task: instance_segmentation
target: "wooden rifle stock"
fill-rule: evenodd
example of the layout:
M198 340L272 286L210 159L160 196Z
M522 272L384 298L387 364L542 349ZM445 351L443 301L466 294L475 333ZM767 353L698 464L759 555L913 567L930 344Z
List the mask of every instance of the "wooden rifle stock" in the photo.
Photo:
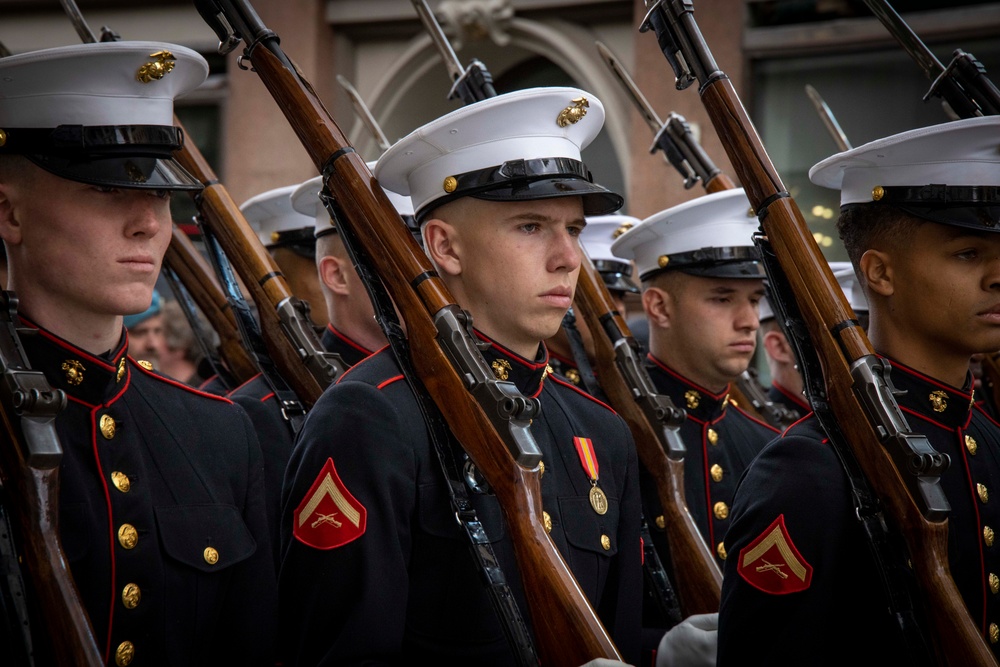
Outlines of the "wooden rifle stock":
M222 13L246 43L245 54L325 179L326 186L344 213L341 227L360 244L403 317L415 372L455 435L500 502L514 550L541 660L546 664L576 666L597 657L620 659L617 649L543 526L539 469L518 464L478 400L470 393L440 341L437 326L441 318L458 311L455 301L376 180L304 78L281 51L276 36L260 24L248 2L199 3L199 11L225 40L212 18Z
M636 394L621 372L616 361L616 345L627 345L631 335L623 318L617 311L605 284L589 258L585 254L575 297L575 302L593 334L596 374L611 405L627 423L633 435L640 461L655 481L659 500L663 511L673 573L673 584L679 598L684 616L718 611L721 592L722 573L689 512L684 491L684 461L669 457L653 424L636 401ZM602 328L609 335L601 335Z
M257 312L264 342L270 357L284 380L307 408L311 408L333 377L311 372L305 363L307 351L293 341L284 329L279 310L300 302L291 292L281 271L246 220L242 213L201 153L185 133L184 147L174 155L178 162L206 187L196 200L205 224L217 239L230 263L257 305ZM312 331L316 349L322 348L317 335ZM176 116L174 122L178 127L182 127ZM308 335L304 327L300 330Z
M921 511L921 501L911 493L913 472L900 470L870 421L866 408L854 392L853 364L875 354L793 198L788 194L729 78L718 70L694 20L690 1L673 2L669 8L657 0L647 17L674 68L680 89L696 79L670 59L680 50L687 65L697 73L700 97L744 188L791 289L815 351L821 362L827 402L863 473L904 538L910 560L925 599L925 609L939 659L953 665L997 665L996 660L970 616L950 572L948 558L947 513ZM665 45L665 38L673 42L674 51ZM662 34L667 29L677 32L671 35Z
M258 370L244 346L235 317L226 297L216 282L211 268L185 233L175 224L171 241L163 262L174 271L212 328L220 336L219 353L237 386L257 375Z
M42 373L30 370L16 337L16 299L11 292L4 292L0 305L6 314L0 318L3 340L0 345L3 380L0 411L3 427L0 437L0 480L22 570L27 572L30 592L42 617L32 619L33 639L48 638L53 658L58 665L100 666L105 663L63 551L60 537L58 503L60 464L62 453L55 430L54 417L65 405L65 394L52 389ZM16 617L16 609L9 609L8 614Z

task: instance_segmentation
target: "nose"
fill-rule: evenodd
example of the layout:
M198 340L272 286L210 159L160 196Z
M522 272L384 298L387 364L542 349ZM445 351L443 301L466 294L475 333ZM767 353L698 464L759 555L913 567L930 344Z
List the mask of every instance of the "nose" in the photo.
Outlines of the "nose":
M169 207L169 198L162 195L159 191L145 190L134 190L130 195L128 208L129 214L126 229L126 236L143 236L150 237L155 236L170 218Z
M739 307L736 322L736 328L740 330L755 331L759 328L759 312L758 305L749 299L744 299Z
M569 229L560 226L554 233L549 262L550 271L564 271L573 272L581 266L583 250L578 236L571 233Z

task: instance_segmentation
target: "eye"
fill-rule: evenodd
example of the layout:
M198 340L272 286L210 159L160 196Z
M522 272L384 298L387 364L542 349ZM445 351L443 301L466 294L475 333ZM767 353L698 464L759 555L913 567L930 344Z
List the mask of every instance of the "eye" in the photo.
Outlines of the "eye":
M118 188L112 186L100 185L94 185L93 188L96 191L105 194L113 194L118 192Z
M978 250L974 248L967 248L955 253L954 256L959 259L964 260L972 260L976 259L979 255Z
M569 234L574 237L578 237L582 234L583 228L582 226L575 225L571 225L566 228Z
M522 231L529 233L534 233L540 229L540 225L537 223L530 222L532 223L525 223L521 224L518 228Z

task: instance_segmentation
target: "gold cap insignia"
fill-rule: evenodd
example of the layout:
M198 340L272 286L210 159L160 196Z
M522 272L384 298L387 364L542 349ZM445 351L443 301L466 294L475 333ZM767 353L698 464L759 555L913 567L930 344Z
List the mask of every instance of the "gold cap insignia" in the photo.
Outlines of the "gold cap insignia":
M660 255L657 261L659 268L665 268L669 264L670 260L669 255Z
M700 402L700 395L697 391L693 390L687 390L684 395L685 401L688 409L696 409Z
M71 385L76 386L82 383L84 376L83 375L85 368L79 360L65 360L60 368L65 372L66 382Z
M137 80L142 83L148 83L152 81L161 79L174 68L176 63L174 55L166 50L150 54L149 58L155 58L156 60L151 62L147 62L138 69L136 76Z
M572 100L571 105L563 109L559 114L556 121L559 127L564 127L579 122L587 113L587 109L589 106L589 101L584 97L579 97Z
M454 192L457 188L458 182L456 178L452 176L449 176L444 179L443 186L444 192L450 193Z
M271 233L270 238L272 244L277 243L280 239L280 232L275 231Z
M883 186L875 186L872 191L872 197L873 201L880 201L884 196L885 192Z
M491 367L497 379L503 381L508 379L511 368L511 364L505 359L499 359L492 362Z
M614 231L612 235L612 239L616 239L632 228L634 226L633 223L623 223Z
M947 409L947 395L944 391L938 390L934 390L928 397L933 410L938 413L943 412Z

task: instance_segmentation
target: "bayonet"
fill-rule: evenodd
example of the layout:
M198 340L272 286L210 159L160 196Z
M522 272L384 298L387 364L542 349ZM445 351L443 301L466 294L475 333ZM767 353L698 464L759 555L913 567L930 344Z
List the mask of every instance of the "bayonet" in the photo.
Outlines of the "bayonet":
M807 84L805 87L806 92L813 104L823 123L841 152L850 150L852 147L848 139L833 114L829 107L813 86Z
M461 98L464 104L468 104L495 96L492 79L486 67L477 59L473 59L468 68L463 67L442 28L425 0L411 0L430 37L441 55L453 83L447 99Z
M341 75L336 76L338 82L348 95L359 117L372 134L382 152L386 151L391 145L381 128L373 116L368 107L358 92L354 87L346 78Z

